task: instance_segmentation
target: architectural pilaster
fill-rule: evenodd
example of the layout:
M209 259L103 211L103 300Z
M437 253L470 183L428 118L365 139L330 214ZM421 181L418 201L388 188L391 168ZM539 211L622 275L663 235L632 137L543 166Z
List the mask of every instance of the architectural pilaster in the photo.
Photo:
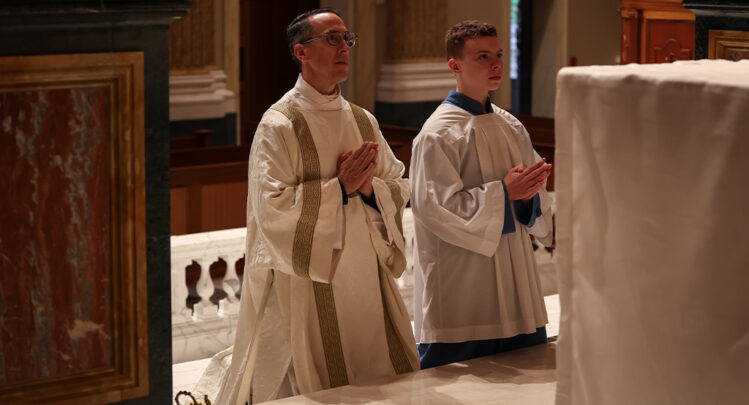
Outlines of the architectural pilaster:
M225 46L226 30L236 26L233 22L236 17L230 1L220 0L192 0L193 7L186 18L176 21L170 29L170 124L172 136L187 136L199 129L208 129L213 131L212 144L236 144L236 93L227 87L227 82L235 83L234 77L228 78L224 68L228 61L230 70L234 76L239 72L233 64L237 60Z
M447 0L387 0L385 4L386 10L386 49L383 63L380 67L376 91L376 108L378 118L382 123L415 127L419 127L450 90L455 88L455 80L445 61L444 38L447 27Z

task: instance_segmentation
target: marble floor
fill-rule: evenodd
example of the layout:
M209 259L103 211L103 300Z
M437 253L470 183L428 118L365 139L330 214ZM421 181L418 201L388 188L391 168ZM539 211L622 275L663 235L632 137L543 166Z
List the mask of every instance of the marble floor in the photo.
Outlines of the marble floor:
M553 404L556 384L555 361L555 342L547 344L416 372L389 379L377 380L361 385L352 385L271 402L275 404L329 404L333 403L358 404L515 404L531 405ZM173 365L173 391L192 390L202 374L210 359L203 359ZM560 309L558 294L545 297L548 316L547 335L552 338L558 336Z

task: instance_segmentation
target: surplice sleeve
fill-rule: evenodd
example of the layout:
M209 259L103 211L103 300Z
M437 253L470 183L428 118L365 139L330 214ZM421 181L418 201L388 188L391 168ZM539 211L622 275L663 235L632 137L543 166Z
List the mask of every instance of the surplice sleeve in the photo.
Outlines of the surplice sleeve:
M553 230L554 226L553 221L552 205L553 201L552 198L546 190L547 183L545 180L544 184L537 194L538 202L540 206L540 215L536 215L534 221L528 229L529 233L545 246L551 246L553 239ZM519 143L522 147L524 165L527 167L537 162L541 157L533 148L528 131L518 122L518 135L520 138Z
M411 164L410 177L412 188L412 198L411 203L415 218L442 240L450 244L487 256L493 255L498 246L504 224L505 208L505 193L501 181L492 181L476 187L466 188L460 176L460 169L463 162L458 149L448 137L427 132L419 135L414 142Z
M254 235L255 244L249 245L246 258L250 263L250 268L272 268L291 275L306 277L319 282L329 283L333 277L337 253L335 249L337 213L342 202L342 195L339 183L336 178L302 182L303 167L301 146L297 140L292 124L284 115L276 111L270 110L265 113L255 133L249 159L248 188L248 227L259 234ZM317 154L317 150L308 150L304 152ZM251 226L250 221L254 221L256 226Z
M406 267L405 248L402 220L403 212L408 201L410 193L408 181L402 177L406 168L395 156L382 135L375 119L370 113L365 112L375 130L374 134L379 146L377 165L372 182L378 208L384 224L386 235L374 229L370 229L374 246L377 253L380 264L388 269L395 278L400 277Z

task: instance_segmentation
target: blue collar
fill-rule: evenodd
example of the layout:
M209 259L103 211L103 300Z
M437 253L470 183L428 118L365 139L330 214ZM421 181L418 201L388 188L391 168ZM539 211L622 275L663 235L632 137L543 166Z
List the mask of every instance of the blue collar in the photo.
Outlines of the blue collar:
M461 93L451 89L447 98L442 103L452 104L467 111L473 115L482 115L488 113L492 113L493 109L489 98L488 96L485 105L486 111L479 102Z

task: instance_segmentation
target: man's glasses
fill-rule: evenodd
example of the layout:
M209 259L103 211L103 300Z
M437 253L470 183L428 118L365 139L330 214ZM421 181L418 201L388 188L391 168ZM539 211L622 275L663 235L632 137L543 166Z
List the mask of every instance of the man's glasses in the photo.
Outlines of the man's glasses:
M321 38L325 38L327 43L332 46L336 47L340 45L343 40L349 47L353 47L357 44L358 37L355 33L348 31L341 33L337 31L332 31L317 36L301 42L301 44L306 44L317 39Z

